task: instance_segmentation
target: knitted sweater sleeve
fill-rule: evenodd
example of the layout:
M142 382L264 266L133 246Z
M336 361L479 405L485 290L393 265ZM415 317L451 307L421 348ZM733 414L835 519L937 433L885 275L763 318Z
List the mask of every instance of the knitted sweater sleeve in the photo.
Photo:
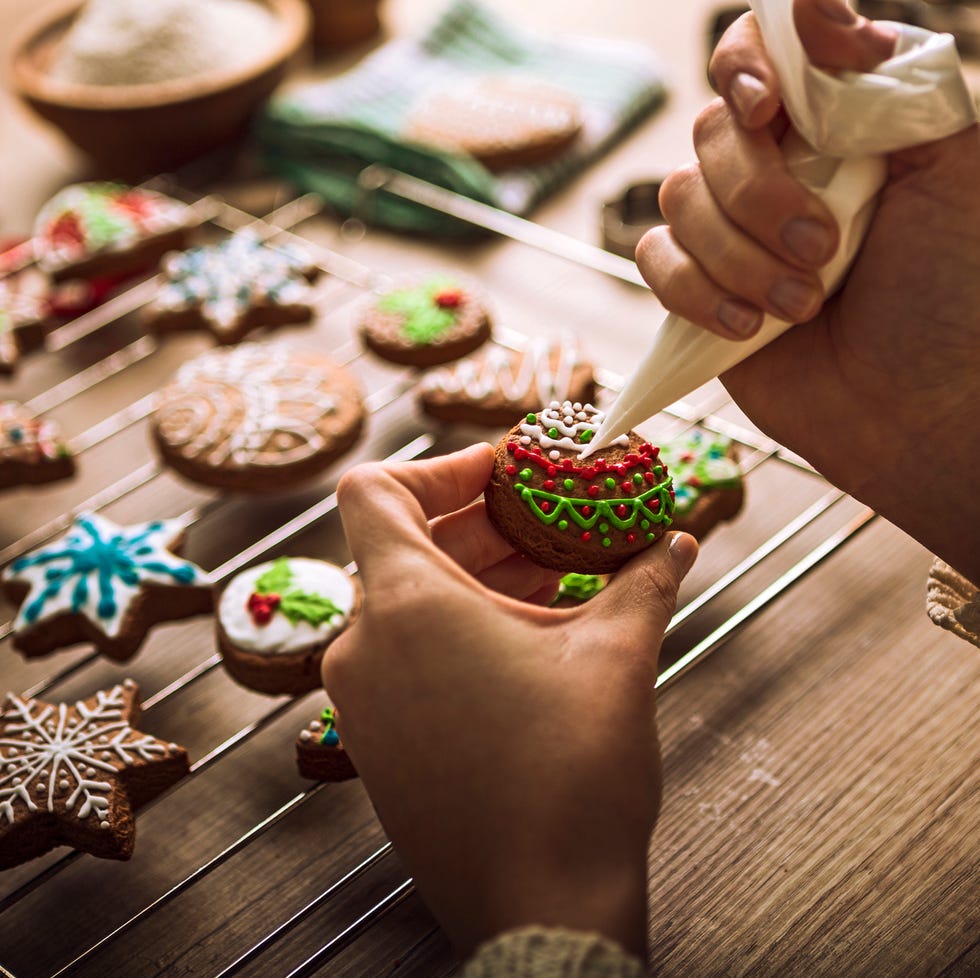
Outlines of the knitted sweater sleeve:
M980 647L980 589L942 561L936 560L930 572L927 591L927 610L930 617L935 623Z
M542 927L525 927L506 932L481 945L463 970L461 978L642 978L647 974L642 963L615 943L597 934Z

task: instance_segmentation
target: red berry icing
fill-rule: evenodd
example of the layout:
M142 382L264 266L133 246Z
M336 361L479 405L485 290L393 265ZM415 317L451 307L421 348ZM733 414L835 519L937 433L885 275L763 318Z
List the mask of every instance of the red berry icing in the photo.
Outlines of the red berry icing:
M260 594L254 592L248 597L247 608L255 624L260 625L267 624L271 619L274 612L281 602L281 596L275 593Z
M463 294L460 289L452 288L440 290L434 297L435 304L441 308L457 308L463 303Z

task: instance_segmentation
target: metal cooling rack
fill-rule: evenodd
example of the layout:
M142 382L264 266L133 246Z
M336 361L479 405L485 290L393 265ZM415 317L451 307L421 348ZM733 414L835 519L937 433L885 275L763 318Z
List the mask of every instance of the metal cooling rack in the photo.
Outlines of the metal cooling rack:
M668 643L736 584L753 581L779 551L798 550L751 590L752 595L691 645L678 648L656 684L667 688L721 646L729 636L868 525L875 515L866 509L821 532L827 517L847 496L828 485L824 494L735 565L679 607L668 629ZM298 242L311 252L326 277L318 294L320 312L329 316L366 292L383 286L388 276L297 233L296 227L320 213L320 202L312 196L297 197L259 219L215 195L196 197L170 181L155 181L160 188L191 203L203 223L219 234L250 226L263 238ZM633 263L548 229L389 170L371 167L361 175L362 205L368 212L373 194L384 192L414 200L479 226L521 246L535 248L634 285L643 284ZM291 818L326 786L312 783L106 934L78 934L76 955L52 973L56 976L93 973L85 967L100 951L256 843L267 831ZM726 435L738 443L750 495L753 472L770 460L812 472L804 462L753 429L721 415L728 401L721 397L707 407L680 401L665 412L673 423ZM320 908L341 897L351 884L389 856L388 842L338 876L316 898L281 920L270 910L270 926L248 946L226 949L231 962L217 972L218 978L233 976L283 942L295 938L298 926ZM143 335L29 399L26 404L39 414L60 408L155 356L167 340ZM165 470L158 461L146 461L65 512L54 514L0 550L0 566L65 529L74 512L103 509L159 479ZM59 356L147 303L160 283L157 275L131 287L94 310L58 328L48 336L48 353L33 356ZM268 555L320 521L335 519L336 495L332 489L339 471L316 501L223 562L213 573L219 582L249 564ZM290 973L290 978L326 972L326 966L414 892L408 878L330 938L305 947L306 959ZM146 420L153 409L156 394L149 391L75 436L70 444L84 467L86 453ZM198 775L221 762L295 704L289 698L223 741L191 766L191 774L170 791L193 792ZM40 887L57 887L59 875L84 856L72 850L0 897L0 930L4 914ZM187 691L221 664L217 653L188 665L184 673L143 700L144 713ZM374 416L412 393L419 374L409 371L367 392L366 407ZM29 697L58 696L58 687L90 666L99 656L92 652L59 669L52 658L50 672L25 692ZM384 457L393 460L413 459L438 449L444 426L420 430ZM192 525L230 505L229 498L216 494L185 513ZM364 355L352 337L332 354L342 363L353 364ZM526 337L507 328L497 328L495 341L520 349ZM600 369L596 376L608 397L622 386L621 377ZM9 646L10 622L1 622L0 645L4 658L15 654ZM15 978L35 978L21 971Z

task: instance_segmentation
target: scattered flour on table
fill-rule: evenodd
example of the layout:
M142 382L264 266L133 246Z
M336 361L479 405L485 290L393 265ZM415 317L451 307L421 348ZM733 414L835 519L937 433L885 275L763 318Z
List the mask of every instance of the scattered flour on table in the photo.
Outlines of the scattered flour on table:
M129 85L167 81L212 72L232 69L247 64L272 46L278 26L275 16L264 6L251 0L89 0L66 36L49 72L57 80L94 85Z

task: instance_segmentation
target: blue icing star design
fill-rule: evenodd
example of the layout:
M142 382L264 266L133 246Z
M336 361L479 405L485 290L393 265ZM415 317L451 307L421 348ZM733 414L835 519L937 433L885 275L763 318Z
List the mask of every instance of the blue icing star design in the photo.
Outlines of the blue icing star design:
M176 556L168 548L176 542L186 525L186 521L177 519L122 526L96 514L84 514L76 517L65 537L18 558L4 573L5 580L24 582L31 587L14 623L14 630L35 625L64 613L82 614L110 637L117 636L130 604L143 585L149 583L168 586L210 585L210 577L197 566Z

